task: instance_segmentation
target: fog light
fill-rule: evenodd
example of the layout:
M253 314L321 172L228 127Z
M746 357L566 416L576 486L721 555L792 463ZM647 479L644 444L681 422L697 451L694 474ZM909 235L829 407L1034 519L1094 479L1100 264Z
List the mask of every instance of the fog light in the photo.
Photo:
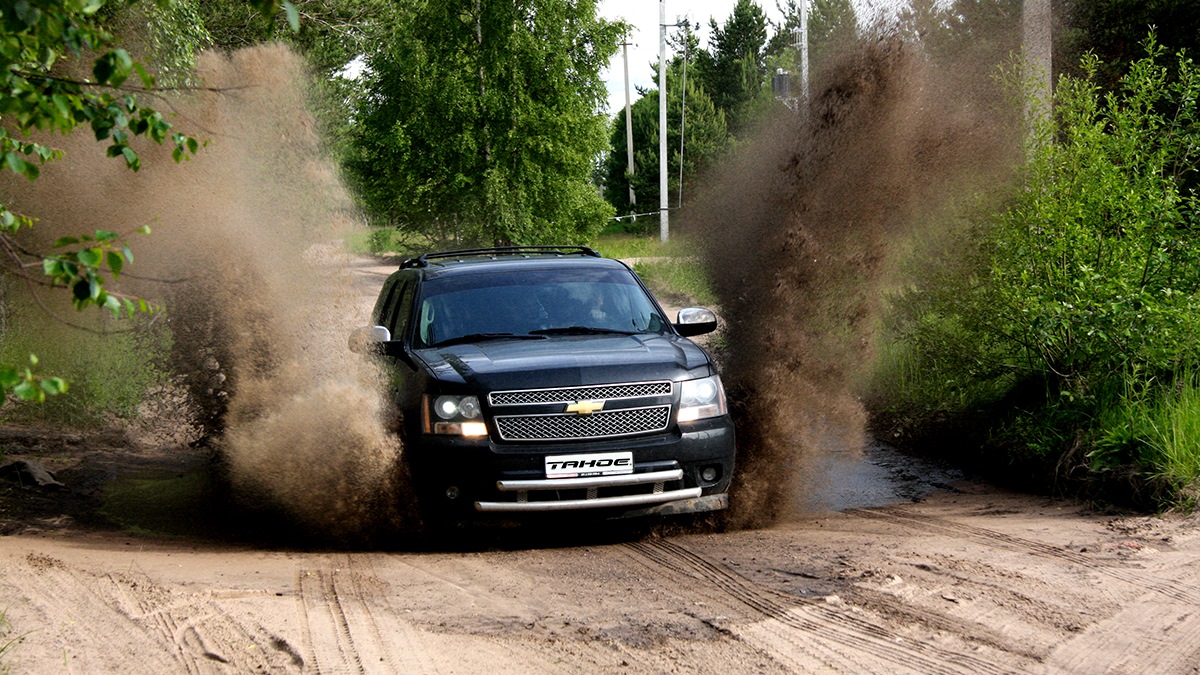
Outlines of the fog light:
M445 494L448 499L453 500L457 499L460 494L459 488L456 486L451 486L446 489Z
M702 469L700 476L703 481L709 483L714 482L718 479L719 472L717 467L710 466Z

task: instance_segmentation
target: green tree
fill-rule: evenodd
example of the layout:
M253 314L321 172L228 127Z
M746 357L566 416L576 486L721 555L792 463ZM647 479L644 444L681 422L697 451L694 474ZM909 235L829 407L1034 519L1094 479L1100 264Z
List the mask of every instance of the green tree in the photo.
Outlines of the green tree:
M594 0L533 0L476 2L417 2L398 9L391 37L380 39L367 55L364 93L355 111L356 124L347 169L375 223L426 234L443 241L504 244L572 240L587 237L612 216L591 179L594 162L606 147L606 119L600 112L606 94L598 73L616 49L624 26L598 18Z
M286 17L283 13L265 14L242 0L201 0L198 9L199 18L209 38L200 46L232 51L274 40L283 41L304 57L312 73L309 83L310 106L323 132L323 137L337 156L343 158L347 155L353 119L346 111L347 103L358 96L359 81L340 76L354 60L369 51L374 41L390 37L389 17L394 15L389 0L294 0L294 7L303 20L296 31L286 30Z
M921 42L936 67L965 86L977 86L994 80L998 66L1020 51L1022 35L1021 22L1022 0L956 0L949 5L933 0L914 0L900 14L901 26L911 39Z
M728 150L731 141L723 112L718 110L689 70L686 82L686 102L684 96L683 57L680 53L668 67L668 184L671 205L678 207L680 167L680 137L683 133L683 179L685 188ZM632 107L635 170L632 180L640 211L655 210L660 202L658 115L658 91L645 91ZM615 117L612 127L610 148L604 162L603 171L606 198L620 214L635 213L628 199L627 148L625 137L625 112L623 108Z
M1095 79L1106 88L1113 88L1132 62L1142 57L1141 45L1147 31L1153 29L1160 44L1170 52L1185 49L1194 54L1200 53L1200 13L1194 0L1070 0L1062 4L1063 23L1068 27L1059 43L1066 63L1078 63L1082 54L1091 51L1100 58Z
M763 9L754 0L739 0L722 27L713 19L709 20L712 33L710 50L698 53L696 61L698 79L718 109L724 112L734 134L752 120L756 106L770 91L763 88L767 78L766 60L767 20Z
M304 55L309 64L320 77L328 77L345 68L348 63L366 51L372 40L386 31L390 4L385 0L293 0L294 9L303 20L295 31L282 30L286 27L286 14L265 14L243 0L204 0L199 2L198 13L209 39L205 45L225 50L234 50L259 44L271 40L282 40Z
M1194 399L1200 367L1200 238L1200 201L1194 188L1200 169L1200 68L1184 55L1167 65L1163 49L1150 42L1149 55L1131 63L1114 92L1105 93L1097 81L1102 64L1094 54L1082 60L1083 78L1061 77L1055 92L1055 116L1038 121L1022 185L1005 209L967 232L946 265L924 265L918 282L901 296L897 331L910 361L905 370L915 382L914 390L935 393L908 405L951 417L1016 401L1018 409L1003 408L999 417L985 420L994 439L1053 465L1084 462L1101 471L1114 465L1132 466L1144 481L1165 473L1179 486L1200 488L1200 439L1191 424L1200 414Z
M196 53L199 48L207 45L211 39L199 12L198 0L109 0L97 14L98 21L112 33L113 42L125 48L134 60L144 64L149 72L154 75L159 86L176 87L192 84Z
M26 0L0 5L0 158L4 169L35 181L43 164L62 158L62 153L43 142L45 132L71 133L80 126L89 126L98 142L107 143L107 154L136 172L142 161L130 142L139 135L158 143L172 142L176 162L197 151L199 142L175 131L160 111L141 104L138 95L155 87L157 79L124 48L115 46L111 32L101 23L105 0ZM120 234L104 230L58 239L50 252L28 250L17 236L20 230L34 226L34 219L14 212L0 202L0 275L35 284L66 287L78 309L103 306L114 314L148 311L149 306L142 300L108 292L104 286L106 274L117 279L133 255ZM28 367L0 364L0 392L10 392L25 400L40 400L65 390L67 384L57 377L40 377L33 372L38 358L30 354ZM295 9L285 0L249 0L259 11L272 12L281 7L291 16Z
M810 65L813 69L817 69L840 49L845 49L858 38L858 20L851 0L812 0L809 6L808 27L808 38ZM771 55L791 54L789 69L799 68L799 53L794 48L796 32L800 30L800 6L796 0L788 0L780 9L784 15L784 21L777 29L767 46L766 52Z

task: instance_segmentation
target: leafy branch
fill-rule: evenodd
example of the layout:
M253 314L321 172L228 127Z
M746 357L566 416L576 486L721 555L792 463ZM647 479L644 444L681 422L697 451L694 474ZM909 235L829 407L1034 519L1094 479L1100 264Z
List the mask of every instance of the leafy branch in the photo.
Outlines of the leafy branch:
M176 163L189 159L201 148L198 140L175 129L159 110L143 105L125 83L135 76L146 93L155 88L155 79L123 49L116 46L97 18L106 0L22 0L0 6L0 168L35 181L46 163L63 158L62 152L30 138L33 132L70 134L80 126L89 126L97 142L108 142L107 156L121 159L130 170L139 171L142 160L130 143L139 136L161 145L170 142ZM141 298L111 292L105 288L105 272L117 280L134 255L122 236L103 229L91 234L60 238L52 247L61 251L41 255L23 248L16 239L19 231L36 226L33 218L14 212L0 201L0 251L10 264L0 265L0 274L21 277L28 283L69 288L74 306L79 310L92 306L107 308L114 315L152 312L153 307ZM10 391L23 400L40 400L67 390L62 378L34 375L37 357L30 354L28 367L16 367L0 364L0 394ZM299 28L299 13L289 0L246 0L250 6L270 17L282 10L293 32ZM85 54L100 54L91 61L90 76L67 76L68 61L84 59ZM31 271L40 265L42 274L40 278Z

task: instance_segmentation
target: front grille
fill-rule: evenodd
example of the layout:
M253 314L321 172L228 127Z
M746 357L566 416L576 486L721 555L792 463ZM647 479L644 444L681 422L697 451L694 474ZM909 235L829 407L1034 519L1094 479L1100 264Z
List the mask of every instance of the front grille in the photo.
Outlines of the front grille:
M612 400L644 397L667 396L672 395L672 382L668 381L646 382L535 390L509 391L493 392L488 396L491 406L502 406L559 403L569 403L588 400Z
M563 414L513 416L496 416L495 421L502 439L508 441L533 441L590 439L658 432L667 429L670 416L670 405L598 412L589 415Z

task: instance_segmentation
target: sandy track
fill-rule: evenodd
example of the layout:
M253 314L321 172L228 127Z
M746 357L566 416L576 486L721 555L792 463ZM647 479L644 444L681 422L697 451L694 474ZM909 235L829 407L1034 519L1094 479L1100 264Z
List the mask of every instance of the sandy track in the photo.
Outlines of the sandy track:
M203 542L167 542L98 535L12 536L0 538L0 596L13 632L25 636L0 662L15 672L368 672L877 672L884 673L1093 672L1196 673L1200 667L1200 539L1196 518L1108 518L1084 513L1076 506L967 485L968 493L936 495L924 502L823 514L768 530L647 537L620 543L507 551L317 553L229 548Z
M916 503L879 500L877 474L891 463L876 459L862 476L842 465L808 500L847 510L818 513L771 529L718 533L658 534L612 543L607 533L584 545L551 542L515 550L330 552L256 548L203 539L154 539L102 532L43 504L36 519L0 512L8 532L40 532L0 536L0 606L10 627L0 626L0 644L21 637L0 659L0 673L159 673L276 672L337 673L827 672L842 673L1200 673L1200 518L1119 518L1089 514L1077 505L965 483ZM358 269L364 315L388 267ZM94 451L120 458L132 451L118 445Z

